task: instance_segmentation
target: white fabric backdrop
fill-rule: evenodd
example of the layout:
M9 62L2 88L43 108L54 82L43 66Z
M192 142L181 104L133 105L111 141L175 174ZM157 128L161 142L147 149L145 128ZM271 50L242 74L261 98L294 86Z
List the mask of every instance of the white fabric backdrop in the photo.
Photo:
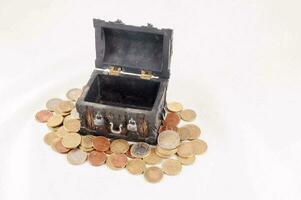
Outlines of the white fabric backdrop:
M171 199L270 199L300 199L301 167L300 103L301 99L301 53L300 0L279 1L275 0L211 1L165 1L161 0L145 1L89 1L29 0L25 1L9 0L0 0L0 93L1 97L0 112L0 148L1 152L0 173L0 199L96 199L116 198ZM126 23L140 26L149 22L159 27L170 27L174 29L174 52L172 60L168 99L180 101L187 107L195 109L198 113L197 123L203 130L202 138L208 142L209 148L206 154L198 158L193 166L185 167L180 175L175 177L164 177L161 183L153 185L145 182L142 176L131 176L125 170L116 172L103 167L96 168L88 165L76 166L69 165L64 157L55 153L43 143L43 137L47 130L46 126L37 123L34 119L35 112L44 107L46 101L53 97L63 97L67 90L74 87L81 87L88 79L94 67L95 50L92 17L108 20L122 19Z

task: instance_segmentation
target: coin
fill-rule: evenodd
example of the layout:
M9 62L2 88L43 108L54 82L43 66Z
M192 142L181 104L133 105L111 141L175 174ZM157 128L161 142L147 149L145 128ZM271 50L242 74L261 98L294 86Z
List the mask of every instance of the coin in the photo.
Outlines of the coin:
M88 154L85 152L77 148L76 149L72 149L72 150L68 152L67 156L67 160L68 160L70 164L77 165L83 164L86 161L87 157Z
M49 118L53 116L53 113L47 110L41 110L37 112L35 116L35 118L38 122L43 123L47 122L49 119Z
M52 127L56 127L60 125L60 123L61 125L63 121L63 117L60 115L52 115L54 116L50 117L47 123L47 126Z
M79 113L77 111L75 107L71 110L70 116L71 115L72 118L76 119L80 119Z
M58 98L54 98L49 100L48 100L46 104L46 108L51 111L55 111L55 109L62 100Z
M182 110L180 114L180 115L182 119L182 120L190 122L194 120L196 118L196 114L193 110L189 109L185 109L187 110Z
M135 158L131 153L131 149L132 145L131 144L128 150L125 154L127 155L127 157L134 159Z
M180 173L182 168L182 166L180 162L180 161L172 159L167 159L163 161L162 165L162 169L165 174L170 175L176 175Z
M94 137L90 135L85 135L87 136L82 136L81 142L81 146L83 146L85 148L90 149L88 148L93 148L93 146L92 141Z
M144 158L142 159L144 160L146 164L153 165L161 163L162 159L163 158L161 158L155 153L155 149L153 147L151 150L151 153L147 156Z
M191 132L189 128L185 126L178 128L178 131L177 131L179 134L181 142L182 141L189 139L191 136Z
M77 99L81 96L82 92L82 90L77 88L72 88L74 89L70 89L67 93L66 96L69 100L76 101L77 101Z
M81 125L79 120L75 119L70 119L64 122L64 128L67 130L65 131L72 132L78 132L80 129Z
M129 161L128 162L126 166L127 170L132 174L136 175L144 173L146 166L145 167L145 162L143 160L139 159L133 159Z
M195 160L195 156L194 155L190 157L182 157L178 156L177 159L180 161L182 165L189 165L193 164Z
M184 142L186 143L182 143L178 146L177 150L177 154L182 157L192 157L194 154L194 149L191 143L192 142Z
M170 157L170 155L164 155L157 151L157 149L155 149L155 153L161 158L162 158L166 159Z
M183 127L187 127L190 131L190 135L188 139L194 140L192 139L198 139L201 134L201 129L197 126L193 124L188 124Z
M143 142L139 142L134 144L133 144L131 148L131 155L132 155L137 158L143 158L149 155L151 151L151 149L149 145L147 143Z
M69 134L64 128L63 126L59 127L55 132L55 133L58 137L62 138L66 135Z
M153 166L148 168L145 171L144 176L147 181L152 183L156 183L162 180L163 176L163 172L162 171L159 167Z
M55 151L59 153L63 153L62 154L66 153L71 149L64 147L66 146L63 146L61 137L60 139L53 143L52 146Z
M106 138L102 136L98 136L92 139L92 141L93 147L98 151L105 151L109 150L110 146L110 141Z
M174 113L168 113L166 116L165 120L163 121L163 125L166 126L175 127L179 124L180 120L180 118L178 114Z
M112 153L114 154L109 155L107 159L107 163L110 168L115 169L119 169L124 168L127 164L128 160L126 155L124 154L118 154Z
M164 149L159 146L157 146L155 150L157 154L158 153L160 154L158 155L168 156L168 157L173 155L177 152L177 148L173 149Z
M160 127L159 133L160 133L166 130L170 130L177 131L178 129L176 126L164 125Z
M197 155L204 154L202 153L206 152L207 148L207 145L205 141L198 139L199 140L195 140L191 141L192 147L193 145L194 153Z
M167 104L167 109L172 112L180 112L183 108L182 104L181 104L177 102L171 102Z
M110 148L113 153L126 153L129 149L129 144L126 140L122 139L115 139L117 140L113 140L113 142L111 142Z
M93 146L92 148L87 148L81 145L80 144L79 149L80 149L85 152L90 152L94 150Z
M88 160L91 165L95 166L99 166L104 164L107 158L106 154L104 152L100 152L93 150L95 151L90 152L89 157L88 155Z
M58 104L57 109L60 113L68 113L74 108L74 104L70 101L62 101Z
M178 146L180 142L180 138L178 133L174 131L170 130L167 130L160 133L157 140L158 144L161 148L168 149L174 149Z
M51 145L56 141L54 140L58 139L58 137L54 132L51 132L47 133L44 137L44 142L49 145Z
M62 140L62 144L67 148L76 148L81 142L81 136L77 133L70 133L66 135L65 135Z

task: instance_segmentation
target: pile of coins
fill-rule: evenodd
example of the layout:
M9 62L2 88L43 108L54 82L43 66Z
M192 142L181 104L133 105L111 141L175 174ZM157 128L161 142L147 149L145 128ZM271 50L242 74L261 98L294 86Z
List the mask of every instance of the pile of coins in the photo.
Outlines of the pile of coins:
M83 135L79 135L80 127L80 119L75 107L75 103L82 93L81 89L74 88L68 91L66 95L68 100L64 100L57 98L50 99L46 104L46 109L37 112L35 116L36 120L41 123L46 123L50 131L44 137L45 143L50 146L55 151L62 154L66 154L67 159L70 164L77 165L83 164L87 161L93 166L100 166L105 164L111 169L116 170L126 168L128 172L134 175L143 175L148 182L157 183L166 175L174 176L180 173L183 165L190 165L194 163L197 155L203 154L207 149L207 143L200 139L201 132L200 128L194 124L188 124L178 127L181 121L192 122L196 117L196 113L190 109L184 109L180 103L174 102L166 104L168 112L160 128L156 147L143 142L131 142L121 139L117 139L111 140L103 136Z

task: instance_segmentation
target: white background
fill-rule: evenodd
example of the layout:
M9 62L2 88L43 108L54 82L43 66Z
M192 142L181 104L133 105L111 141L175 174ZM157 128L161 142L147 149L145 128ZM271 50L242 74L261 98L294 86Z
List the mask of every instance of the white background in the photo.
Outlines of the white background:
M165 1L161 0L143 1L122 1L108 0L104 1L20 0L0 0L0 142L0 200L15 199L103 199L234 199L301 199L301 133L300 129L301 95L301 27L300 0L258 0L225 0ZM130 175L126 170L113 171L105 167L92 167L87 164L76 166L68 164L65 157L54 152L43 143L43 137L47 132L45 125L37 123L34 119L34 114L45 106L45 102L52 97L64 98L65 92L70 88L84 86L94 68L95 50L92 17L114 21L121 18L126 24L145 25L148 21L158 27L166 27L174 29L174 40L170 82L168 92L168 100L175 100L183 103L185 107L194 109L198 112L197 124L204 130L201 138L208 142L209 148L206 154L199 157L193 166L185 167L180 175L173 177L165 176L160 184L148 184L143 177Z

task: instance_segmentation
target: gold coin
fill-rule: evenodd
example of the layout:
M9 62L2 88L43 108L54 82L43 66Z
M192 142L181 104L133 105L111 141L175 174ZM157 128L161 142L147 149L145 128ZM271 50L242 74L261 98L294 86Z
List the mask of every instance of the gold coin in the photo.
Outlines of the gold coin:
M68 160L70 164L77 165L83 164L86 160L88 155L87 153L77 148L76 149L72 149L72 150L68 152L67 156L67 160Z
M180 114L180 115L182 119L182 120L190 122L194 120L196 118L196 114L195 111L194 111L190 109L185 109L187 110L182 110Z
M153 165L161 163L162 159L162 158L157 155L154 148L152 148L151 151L151 153L147 156L144 158L142 159L144 160L146 164Z
M62 140L62 144L67 148L76 148L81 142L81 136L77 133L70 133L66 135L65 135Z
M67 130L65 131L72 132L78 132L80 129L81 125L79 120L75 119L70 119L64 122L64 128Z
M63 128L65 127L61 126L55 131L55 133L58 137L63 138L65 135L70 134Z
M74 89L70 89L67 93L66 96L69 100L76 101L77 101L77 99L81 96L82 92L82 90L78 88L72 88Z
M133 159L129 161L128 162L126 166L127 170L132 174L136 175L144 173L146 166L145 167L145 162L143 160L139 159Z
M114 154L110 154L107 159L107 163L108 167L114 170L122 169L123 168L127 165L128 161L128 159L126 155L124 154L118 154L112 153Z
M58 104L57 109L60 113L67 113L72 112L70 111L74 108L74 104L70 101L62 101Z
M55 98L48 100L46 104L46 108L51 111L55 111L55 110L58 105L62 100L58 98Z
M156 183L162 180L163 176L163 172L162 172L161 168L153 166L148 168L145 171L144 176L147 181L151 183Z
M183 165L189 165L193 164L195 160L195 156L194 155L190 157L185 157L177 156L177 158L181 163Z
M113 140L113 142L111 142L110 146L110 150L114 153L125 153L129 150L129 146L130 146L128 142L126 140L122 139L115 139L117 140Z
M171 102L167 104L167 109L171 112L178 112L182 111L183 107L182 104L181 104L177 102Z
M168 160L164 160L162 164L162 169L165 174L170 175L176 175L180 173L182 168L182 166L180 162L180 161L172 159L166 159Z
M56 114L66 117L67 116L71 113L69 112L63 112L58 109L58 107L56 107L54 111Z
M173 149L177 147L179 145L180 141L180 137L178 133L172 130L166 130L162 132L159 135L157 140L158 144L161 148L168 149Z
M157 145L156 150L160 155L169 156L171 156L175 154L177 152L177 148L173 149L164 149L159 146L158 147Z
M51 133L47 133L44 137L44 142L49 145L51 145L58 139L59 139L57 135L53 132L49 132Z
M177 150L177 154L182 157L192 157L194 154L194 148L191 143L192 142L184 142L186 143L182 143L178 146Z
M82 136L81 145L82 146L87 149L91 149L92 148L93 150L93 144L92 142L93 136L89 135L85 135L87 136Z
M83 147L85 146L80 145L79 148L80 149L85 152L90 152L94 150L94 148L93 147L89 148Z
M52 127L56 127L62 124L63 120L63 117L60 115L54 115L48 120L47 125L47 126Z
M170 155L164 155L158 152L156 148L155 151L155 152L160 158L164 158L165 159L170 157Z
M198 139L199 140L195 140L191 141L192 147L193 145L194 153L197 155L204 154L202 153L206 152L207 148L207 143L205 141Z
M180 139L182 141L189 139L191 136L191 131L188 127L184 126L179 128L178 128L177 132L179 133Z
M185 127L189 129L190 131L190 137L188 139L192 140L197 139L199 138L201 134L201 130L197 125L193 124L188 124L183 127Z

